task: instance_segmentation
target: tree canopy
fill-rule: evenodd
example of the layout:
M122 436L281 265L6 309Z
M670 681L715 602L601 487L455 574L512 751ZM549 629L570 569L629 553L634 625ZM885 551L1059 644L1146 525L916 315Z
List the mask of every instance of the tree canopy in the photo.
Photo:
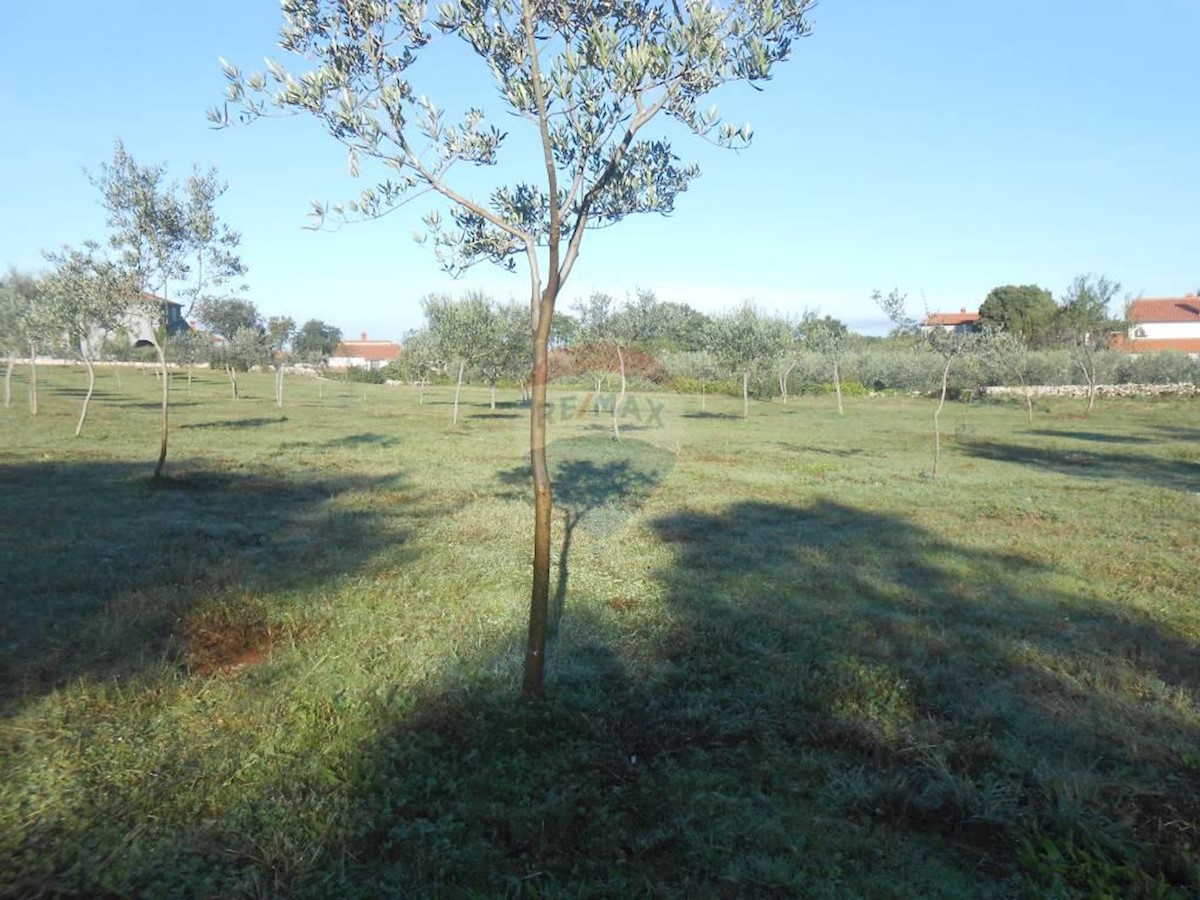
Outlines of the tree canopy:
M264 322L254 303L248 300L233 298L207 298L201 301L196 311L200 323L213 333L227 339L232 339L239 330L246 329L262 331Z
M293 356L299 361L314 364L320 363L332 355L335 349L342 339L341 329L316 319L310 319L301 326L292 339Z
M1004 330L1031 344L1041 343L1049 337L1049 330L1057 309L1051 292L1036 285L1003 285L992 289L979 308L981 322Z

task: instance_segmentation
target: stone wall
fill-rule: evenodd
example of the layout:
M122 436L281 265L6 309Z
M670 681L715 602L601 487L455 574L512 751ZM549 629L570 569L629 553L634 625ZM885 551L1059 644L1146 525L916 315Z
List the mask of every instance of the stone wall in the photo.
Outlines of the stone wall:
M1189 382L1174 384L1105 384L1096 386L1096 396L1101 397L1133 397L1171 395L1200 395L1200 388ZM1041 385L1029 387L1034 397L1060 397L1087 398L1088 388L1084 385ZM1017 386L992 386L984 389L984 393L989 396L1002 397L1008 396L1025 397L1025 388Z

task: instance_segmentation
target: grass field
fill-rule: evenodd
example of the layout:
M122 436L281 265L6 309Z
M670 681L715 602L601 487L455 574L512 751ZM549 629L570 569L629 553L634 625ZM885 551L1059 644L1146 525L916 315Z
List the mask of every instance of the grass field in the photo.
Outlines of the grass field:
M526 412L510 400L491 411L485 391L468 391L461 425L450 426L450 389L415 389L291 379L278 410L269 376L244 376L238 402L215 373L177 385L167 479L151 481L158 423L154 376L105 372L83 437L72 438L84 376L69 369L42 369L40 415L29 416L21 383L0 416L0 896L183 896L1188 897L1200 892L1200 403L1177 400L1104 402L1086 419L1079 402L1041 404L1031 425L1021 404L957 404L945 411L942 473L931 481L930 400L894 397L851 399L842 419L825 398L753 406L747 422L734 399L636 395L618 445L583 393L556 393L550 451L557 487L553 628L545 703L517 700L531 558Z

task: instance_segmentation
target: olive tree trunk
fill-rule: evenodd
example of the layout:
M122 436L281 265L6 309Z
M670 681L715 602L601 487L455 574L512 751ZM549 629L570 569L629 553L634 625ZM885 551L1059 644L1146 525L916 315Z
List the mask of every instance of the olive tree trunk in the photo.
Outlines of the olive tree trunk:
M935 452L932 473L933 478L937 478L940 462L940 415L945 404L948 384L948 375L952 360L948 359L943 369L940 401L934 412L934 446Z
M545 649L548 630L550 557L552 514L552 489L546 453L548 361L548 347L550 327L557 290L552 269L552 281L541 297L537 326L534 331L530 427L530 451L535 507L533 575L528 635L523 672L522 695L527 699L541 699L544 695Z
M465 369L465 359L460 361L460 365L455 393L453 409L453 424L457 426L459 411L459 402Z
M626 373L623 353L620 344L615 344L619 362L620 380L621 383L619 395L615 398L612 408L612 421L615 440L620 441L621 438L619 426L619 412L626 393Z
M81 413L74 433L76 437L80 436L88 412L90 401L93 395L95 382L95 376L94 365L88 354L80 353L79 355L86 368L88 377L88 384L84 399L82 404Z
M166 352L166 338L164 333L162 339L155 341L155 347L157 352L162 390L161 399L161 423L160 450L153 477L160 478L164 470L168 450L170 374L167 367Z

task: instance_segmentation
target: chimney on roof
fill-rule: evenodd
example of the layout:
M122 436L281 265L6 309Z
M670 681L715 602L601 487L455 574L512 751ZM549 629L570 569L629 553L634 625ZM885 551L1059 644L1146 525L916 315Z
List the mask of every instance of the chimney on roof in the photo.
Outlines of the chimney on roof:
M365 332L361 332L361 341L364 342L368 341L368 333L364 331Z
M960 313L965 315L967 311L965 307L960 307Z

